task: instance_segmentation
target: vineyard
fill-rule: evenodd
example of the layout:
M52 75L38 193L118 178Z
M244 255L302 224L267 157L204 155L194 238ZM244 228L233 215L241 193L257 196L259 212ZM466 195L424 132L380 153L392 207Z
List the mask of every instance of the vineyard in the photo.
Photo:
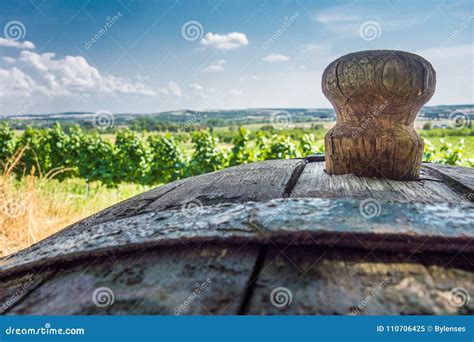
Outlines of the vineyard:
M6 121L0 124L0 256L11 253L38 241L70 224L123 200L143 192L157 185L239 164L268 159L294 158L324 152L323 141L326 130L320 125L313 125L308 128L291 128L276 130L269 126L197 129L192 132L153 132L139 133L125 129L107 133L87 130L72 126L67 128L56 125L52 129L29 128L23 131L14 131ZM425 139L424 161L435 161L440 163L473 166L474 160L474 135L471 128L458 129L432 129L419 131Z
M0 166L4 171L12 168L11 161L15 163L14 173L18 176L29 175L39 176L50 175L59 180L70 178L80 178L90 182L98 182L108 187L114 187L122 183L135 183L148 186L166 183L179 179L214 171L235 165L269 159L280 159L300 157L313 153L324 153L323 137L325 132L321 127L303 130L274 131L267 129L251 132L241 127L230 133L211 133L209 129L197 130L191 133L140 134L125 128L118 131L111 139L107 139L97 131L85 132L78 125L64 129L57 123L52 129L41 129L29 128L17 135L5 121L0 126ZM425 146L424 161L428 161L456 165L474 166L474 159L465 157L465 139L458 139L456 144L451 144L438 137L435 131L423 131ZM467 137L469 144L472 140L472 129L450 130ZM219 136L225 143L219 143Z

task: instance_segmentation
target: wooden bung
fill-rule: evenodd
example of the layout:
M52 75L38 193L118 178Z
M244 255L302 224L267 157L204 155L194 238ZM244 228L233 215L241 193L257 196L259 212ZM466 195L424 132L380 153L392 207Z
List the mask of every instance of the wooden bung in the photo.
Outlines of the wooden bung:
M331 175L352 174L359 176L375 177L398 180L415 180L419 178L424 144L420 136L416 133L413 124L419 110L432 96L435 90L436 78L435 71L430 63L420 56L402 51L379 50L350 53L335 60L325 69L322 79L322 88L325 95L334 107L336 114L336 125L325 135L326 163L326 172Z

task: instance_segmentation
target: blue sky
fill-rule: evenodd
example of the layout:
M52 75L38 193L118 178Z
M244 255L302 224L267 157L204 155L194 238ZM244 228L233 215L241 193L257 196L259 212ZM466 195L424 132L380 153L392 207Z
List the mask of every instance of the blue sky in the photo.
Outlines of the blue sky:
M429 104L460 104L473 103L473 44L474 16L472 1L411 1L397 0L375 1L259 1L201 0L177 1L113 0L95 1L79 0L63 1L28 0L24 1L2 1L0 7L0 57L0 114L109 110L113 112L152 112L175 109L243 108L262 107L330 107L322 93L320 83L322 71L335 58L352 51L374 49L397 49L418 53L431 61L437 71L437 91Z

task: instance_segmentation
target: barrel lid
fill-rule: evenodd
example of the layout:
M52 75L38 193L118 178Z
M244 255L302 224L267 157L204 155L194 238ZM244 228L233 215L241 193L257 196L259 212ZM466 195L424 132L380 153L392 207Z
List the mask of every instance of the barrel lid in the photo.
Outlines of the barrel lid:
M474 173L471 169L430 164L423 165L421 180L411 182L357 177L351 175L331 176L324 173L324 162L302 159L274 160L240 166L167 184L125 201L83 220L24 250L0 260L0 276L93 255L109 250L141 250L158 246L181 245L194 242L280 244L325 246L337 249L348 247L370 250L376 249L414 252L431 251L440 253L458 251L474 252L472 224L474 220L473 187Z

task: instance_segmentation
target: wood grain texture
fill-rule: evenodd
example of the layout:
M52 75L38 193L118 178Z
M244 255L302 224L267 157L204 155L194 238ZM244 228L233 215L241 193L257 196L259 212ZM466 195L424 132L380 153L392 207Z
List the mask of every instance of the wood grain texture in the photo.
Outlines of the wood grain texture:
M231 202L244 203L248 201L264 201L283 197L286 185L289 181L295 168L306 162L302 159L289 159L287 160L270 160L228 168L224 170L189 178L187 182L180 187L159 198L148 207L146 211L155 211L173 208L180 208L193 201L205 205L215 204L227 202Z
M157 187L142 194L133 197L100 211L95 214L65 228L61 231L62 235L65 230L75 229L79 226L83 228L100 223L150 212L154 212L171 208L179 208L189 203L195 203L199 205L204 205L225 202L238 202L266 200L283 197L286 185L296 167L305 163L304 159L291 159L289 160L270 160L257 163L241 165L202 175L188 178Z
M422 178L435 180L418 183L412 182L405 184L401 182L378 181L372 178L361 178L350 176L326 177L328 174L323 173L324 163L312 163L302 168L305 163L301 158L291 160L272 160L238 166L215 172L170 183L156 188L117 204L99 212L64 229L75 229L79 226L82 228L104 222L172 208L179 208L193 201L199 204L205 205L226 202L234 202L243 203L247 201L257 201L285 197L311 197L332 198L339 195L344 197L361 198L367 194L373 195L378 199L421 202L465 201L471 190L467 193L444 181L443 174L430 172L426 174L426 168L422 170ZM299 174L294 180L297 185L292 194L284 194L295 170L306 169L302 175L304 179L298 182ZM472 189L473 169L460 168L460 181ZM437 167L447 168L434 164L429 164L430 170ZM308 179L308 175L313 175L316 179ZM356 189L363 190L363 194L357 193ZM452 169L451 174L456 172Z
M433 164L423 166L420 181L404 182L384 179L360 178L351 175L331 176L324 172L324 163L299 160L275 160L233 168L168 184L111 207L56 234L24 250L0 260L0 305L7 303L6 314L349 314L474 314L472 301L459 307L449 304L450 290L460 286L473 294L474 236L474 205L470 196L474 177L473 169L455 168ZM293 302L289 307L277 308L269 302L269 294L278 285L292 290ZM115 297L114 305L101 308L92 303L94 289L105 286L112 290ZM209 285L194 298L193 292L209 278ZM197 206L186 205L194 201Z
M109 254L91 259L86 259L57 270L56 274L48 281L15 305L7 314L16 315L103 315L107 314L124 315L214 315L237 314L248 277L251 273L256 257L256 247L191 245L177 248L162 248L144 253ZM113 304L102 307L96 305L93 300L95 290L102 287L109 288L114 297Z
M307 199L279 199L263 202L231 203L181 210L168 210L155 213L150 213L84 227L78 226L74 229L57 234L31 247L0 260L0 278L7 277L9 273L42 268L48 265L67 263L80 258L100 255L104 252L116 250L141 250L158 246L179 245L197 242L231 243L240 244L249 242L267 244L282 243L321 246L348 247L368 250L379 249L384 250L420 252L424 251L449 252L461 250L474 253L474 232L471 227L474 220L474 204L469 202L453 204L391 203L366 202L355 200L305 198Z
M429 62L417 55L401 51L381 50L355 52L341 57L329 65L323 73L322 82L323 92L335 109L337 123L326 135L325 142L327 172L332 175L351 174L363 176L400 180L417 180L420 172L423 148L423 141L414 129L413 123L421 106L429 100L434 93L436 80L435 71Z
M249 305L248 314L255 315L387 315L414 314L437 315L474 314L474 305L472 301L461 306L454 305L450 294L452 290L460 286L470 293L474 291L473 259L452 255L440 264L426 264L423 260L438 260L431 255L414 256L409 254L365 253L355 250L342 250L279 246L271 249L259 274L254 293ZM285 299L281 287L288 289L291 294L291 303L284 305ZM276 288L273 297L277 305L271 304L272 293ZM280 302L275 296L280 292Z
M428 173L441 179L452 188L458 190L464 194L466 199L470 201L474 201L474 168L437 164L433 163L428 163L430 164L425 164L425 168Z
M449 202L455 203L470 201L462 190L443 181L442 176L433 174L428 168L431 166L423 164L420 181L398 181L387 179L383 179L364 177L358 177L352 174L336 176L329 175L325 170L326 166L324 162L317 162L313 163L308 163L300 177L290 197L346 198L366 199L371 198L384 202L386 201L432 203ZM458 176L460 181L468 184L470 177L474 177L474 169L466 169Z
M7 313L10 310L18 303L38 287L49 279L54 273L48 270L40 273L26 272L21 275L13 277L8 280L4 279L0 281L0 315Z
M108 221L137 215L143 213L148 206L162 196L175 189L183 185L187 180L179 180L168 184L160 186L136 196L118 203L112 206L98 212L78 222L71 225L60 231L62 234L65 231L77 226L85 227Z

